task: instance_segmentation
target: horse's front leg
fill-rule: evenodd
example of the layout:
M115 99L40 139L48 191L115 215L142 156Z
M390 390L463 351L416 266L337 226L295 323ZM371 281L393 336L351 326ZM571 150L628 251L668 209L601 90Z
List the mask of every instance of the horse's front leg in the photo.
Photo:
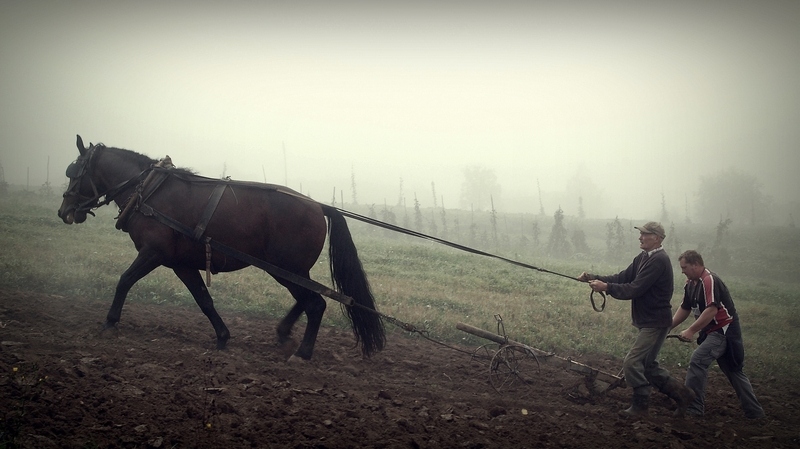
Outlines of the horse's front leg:
M121 276L116 288L114 299L111 307L108 313L104 329L113 328L120 320L122 309L127 295L129 291L135 283L161 265L161 256L155 251L151 249L143 248L130 266Z
M191 293L203 313L207 316L215 330L217 341L217 349L224 349L230 336L229 331L222 319L214 307L212 298L210 295L199 271L195 269L187 267L179 267L173 269L174 273L178 276Z

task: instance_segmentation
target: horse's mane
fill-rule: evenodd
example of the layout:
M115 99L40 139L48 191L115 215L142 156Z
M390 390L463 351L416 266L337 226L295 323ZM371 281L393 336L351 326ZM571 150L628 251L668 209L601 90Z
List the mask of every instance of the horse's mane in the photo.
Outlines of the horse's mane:
M153 159L148 156L138 153L134 151L115 147L110 147L106 146L102 143L96 143L94 147L102 147L105 151L109 151L129 160L139 166L143 169L156 164L158 160ZM176 167L172 170L189 175L194 175L197 173L193 170L188 168L182 168Z

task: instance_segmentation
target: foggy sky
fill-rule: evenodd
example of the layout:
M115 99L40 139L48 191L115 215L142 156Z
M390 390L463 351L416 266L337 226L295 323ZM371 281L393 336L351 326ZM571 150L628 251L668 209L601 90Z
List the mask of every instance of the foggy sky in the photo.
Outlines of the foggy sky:
M732 167L755 175L776 202L797 201L800 186L800 56L800 1L587 2L242 2L0 1L0 158L8 183L30 184L37 189L45 180L48 155L51 182L59 191L66 165L77 156L75 137L134 150L157 159L169 154L175 163L208 175L285 184L326 203L343 189L345 202L351 202L351 174L355 175L359 204L396 205L401 192L411 206L415 193L423 207L433 206L432 184L447 207L459 207L463 167L480 166L494 170L503 190L499 210L538 212L537 179L548 215L560 205L568 215L577 213L577 197L582 196L587 217L659 218L662 192L673 217L683 219L686 201L693 202L700 178Z

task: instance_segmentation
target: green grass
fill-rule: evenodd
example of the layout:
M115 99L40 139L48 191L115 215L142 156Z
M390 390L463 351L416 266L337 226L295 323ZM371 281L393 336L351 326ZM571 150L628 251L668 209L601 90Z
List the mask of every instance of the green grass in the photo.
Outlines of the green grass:
M623 358L636 332L630 324L630 302L610 299L603 314L592 311L586 284L406 236L389 233L350 221L355 241L381 311L427 332L434 339L476 347L488 342L454 328L459 321L491 331L498 329L494 316L501 315L509 338L579 360L587 354L606 354ZM81 225L65 226L55 214L61 198L14 194L0 198L0 288L19 289L75 297L108 300L109 306L118 277L136 256L128 236L114 228L114 207L103 208ZM800 258L796 251L798 230L746 228L732 231L730 250L734 256L729 265L718 271L729 286L742 320L747 354L746 372L755 379L793 382L800 355L795 331L800 327ZM227 310L280 319L294 302L286 290L260 270L250 268L237 272L213 276L210 291L223 318ZM603 258L605 220L584 220L581 224L593 253L567 260L548 259L533 244L519 251L500 248L501 255L573 277L584 271L611 273L623 269L631 259L608 261ZM129 295L128 302L168 303L195 308L193 299L171 271L161 267L135 285ZM662 351L661 362L674 370L686 365L693 346L669 340ZM678 229L682 251L713 240L713 230L696 225ZM336 303L330 299L324 325L344 327L348 326ZM311 273L318 282L331 285L325 252ZM676 292L672 307L679 305L684 276L675 268ZM406 332L389 325L390 340ZM545 242L550 228L543 218L541 242ZM629 258L634 256L638 246L633 235ZM107 310L98 310L96 320L102 320ZM519 241L515 235L506 241Z

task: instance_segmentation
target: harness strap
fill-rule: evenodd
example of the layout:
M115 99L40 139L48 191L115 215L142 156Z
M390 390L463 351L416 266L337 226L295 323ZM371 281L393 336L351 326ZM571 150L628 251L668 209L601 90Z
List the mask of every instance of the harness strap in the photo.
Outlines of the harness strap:
M152 167L146 178L138 185L134 192L130 197L122 210L117 217L116 228L127 232L126 226L132 212L139 207L139 205L148 199L160 186L168 176L170 172L164 171L158 171L153 168L174 168L170 156L166 156Z
M216 186L210 196L204 212L194 230L192 237L195 240L200 240L204 233L209 221L212 217L227 186L227 184L223 184L221 183Z

